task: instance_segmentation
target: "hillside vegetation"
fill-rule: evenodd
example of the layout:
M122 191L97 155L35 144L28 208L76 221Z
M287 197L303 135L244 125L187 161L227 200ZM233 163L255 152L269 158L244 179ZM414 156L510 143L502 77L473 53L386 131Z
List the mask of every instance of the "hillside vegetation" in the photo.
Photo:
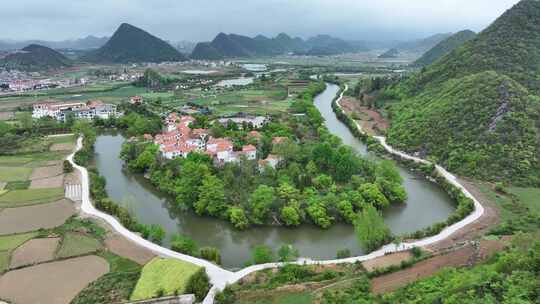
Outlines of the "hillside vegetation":
M429 156L458 174L490 180L510 181L520 184L540 184L540 99L538 95L540 90L540 2L533 0L525 0L514 6L475 38L407 80L385 91L386 96L393 96L403 101L392 107L391 113L393 121L388 133L389 142L403 150Z
M187 59L173 47L166 42L148 33L143 30L129 24L123 23L105 45L97 50L91 52L81 59L85 61L103 63L121 63L144 62L183 61Z
M24 71L38 71L62 68L70 66L71 64L70 60L58 52L54 50L44 46L33 44L23 48L20 52L13 53L0 60L0 67L3 67L7 69L12 69Z
M414 62L414 65L419 66L426 66L431 64L449 53L462 45L466 42L476 37L476 33L472 31L468 30L464 30L459 32L444 40L439 43L434 47L427 52Z
M305 40L298 38L293 38L284 33L280 34L274 38L270 38L260 35L253 38L235 34L230 34L220 33L210 42L204 42L198 43L191 55L192 59L215 59L241 57L266 56L279 55L288 53L292 53L310 55L333 55L348 52L352 52L366 49L362 45L354 45L344 40L327 35L318 35Z

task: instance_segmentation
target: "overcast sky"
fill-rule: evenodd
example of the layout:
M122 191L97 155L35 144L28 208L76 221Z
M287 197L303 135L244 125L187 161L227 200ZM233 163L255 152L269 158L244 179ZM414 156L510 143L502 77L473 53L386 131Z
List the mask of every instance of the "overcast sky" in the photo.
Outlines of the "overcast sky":
M142 28L161 38L172 41L189 40L193 41L210 40L219 32L236 33L253 36L260 33L270 36L283 32L302 37L323 33L349 39L360 39L377 40L417 38L440 32L454 32L464 29L481 30L519 0L3 0L0 6L0 38L21 40L26 39L59 40L82 37L89 35L110 36L121 22L126 22Z

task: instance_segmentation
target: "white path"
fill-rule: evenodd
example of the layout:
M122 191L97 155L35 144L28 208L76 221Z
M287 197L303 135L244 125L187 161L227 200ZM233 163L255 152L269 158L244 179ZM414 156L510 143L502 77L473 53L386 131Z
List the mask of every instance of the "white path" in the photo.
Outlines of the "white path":
M73 162L73 153L68 158L75 168L81 172L82 180L82 212L93 217L100 218L112 226L115 231L139 245L148 249L161 256L178 259L205 267L213 286L203 302L205 304L212 304L217 293L225 287L238 281L247 275L256 271L283 266L283 263L270 263L250 266L235 272L228 271L205 260L178 253L150 242L122 226L117 219L94 208L89 197L89 182L87 169L77 165ZM319 261L302 258L295 262L295 264L328 264L351 263L368 260L383 256L388 253L398 252L435 243L445 239L460 229L475 221L483 215L484 209L477 199L461 185L456 177L440 166L436 165L436 171L449 182L460 189L465 195L474 201L475 210L463 220L445 228L437 235L408 243L390 244L384 246L378 250L366 255L341 259ZM415 157L394 149L386 143L386 138L380 137L375 137L388 152L413 161L426 164L432 164L428 161ZM344 94L349 89L347 85L337 100L337 104L341 108L340 102ZM82 138L78 138L76 151L82 148ZM356 123L359 130L363 132L362 128Z

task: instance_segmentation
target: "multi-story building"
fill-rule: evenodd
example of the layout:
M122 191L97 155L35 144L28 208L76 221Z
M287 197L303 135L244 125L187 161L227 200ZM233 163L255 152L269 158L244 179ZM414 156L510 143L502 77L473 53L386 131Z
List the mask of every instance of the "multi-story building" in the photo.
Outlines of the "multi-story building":
M116 105L110 104L105 104L97 99L86 103L80 102L69 102L59 103L49 102L34 104L32 117L38 119L44 117L51 117L63 122L70 114L76 119L92 119L96 118L108 119L108 118L120 116L121 114L117 112L117 108Z

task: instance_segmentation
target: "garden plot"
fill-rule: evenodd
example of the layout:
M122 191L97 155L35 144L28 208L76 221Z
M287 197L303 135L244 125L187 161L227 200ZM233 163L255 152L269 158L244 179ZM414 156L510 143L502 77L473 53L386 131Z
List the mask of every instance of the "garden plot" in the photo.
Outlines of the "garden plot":
M59 164L57 165L43 167L39 167L34 169L30 177L30 180L34 180L48 178L57 176L63 174L63 169L62 165Z
M72 202L63 198L62 200L52 203L40 205L22 207L18 208L9 208L5 209L0 212L0 234L6 234L19 233L38 230L39 229L50 229L61 225L70 217L75 213L75 208Z
M3 194L0 194L0 208L9 208L40 204L54 202L60 200L64 198L64 190L62 186L58 188L32 189L16 190L11 190Z
M68 304L83 289L89 284L105 274L109 272L109 265L105 259L97 256L86 256L82 257L49 263L45 263L12 271L7 273L0 278L0 294L2 298L13 303L24 304L44 303L53 304Z
M50 151L71 151L75 148L75 144L73 143L56 143L52 145L51 144Z
M102 248L100 241L93 237L86 235L86 234L70 232L65 235L60 248L58 251L57 256L59 258L63 258L77 256L95 252Z
M412 258L412 254L408 251L400 252L392 254L385 255L381 257L369 260L362 262L363 267L369 272L373 271L377 269L384 269L391 266L400 266L401 262L406 261Z
M18 268L24 266L31 265L43 262L54 260L55 251L59 243L60 238L44 238L40 239L33 239L28 241L22 245L17 248L12 254L10 264L10 269Z
M30 185L30 189L37 189L54 188L58 188L63 187L64 180L64 176L63 175L59 175L57 176L32 180Z
M155 257L155 254L149 250L140 246L139 246L120 235L113 235L108 237L105 241L105 246L112 252L117 255L122 256L128 258L133 261L137 262L138 264L143 265L147 263Z

